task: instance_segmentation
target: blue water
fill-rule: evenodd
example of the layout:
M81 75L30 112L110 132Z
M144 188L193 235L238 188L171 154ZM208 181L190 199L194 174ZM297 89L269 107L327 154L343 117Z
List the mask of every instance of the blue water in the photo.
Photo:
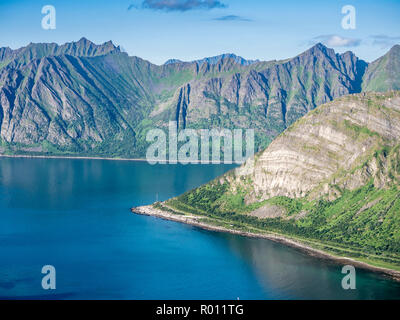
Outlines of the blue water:
M176 196L221 174L233 167L224 165L151 165L139 162L87 160L33 159L2 159L0 161L0 298L79 299L238 299L343 299L369 299L400 298L400 285L383 277L357 269L357 289L344 291L341 287L341 266L308 256L294 249L262 239L253 239L227 234L211 232L173 222L131 214L129 208ZM41 286L42 275L41 270L44 265L53 265L56 269L56 290L43 290Z

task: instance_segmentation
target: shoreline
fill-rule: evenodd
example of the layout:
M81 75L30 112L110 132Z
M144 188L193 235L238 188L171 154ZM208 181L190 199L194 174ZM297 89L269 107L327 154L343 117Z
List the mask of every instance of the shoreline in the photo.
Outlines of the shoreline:
M198 220L203 217L191 215L178 215L149 206L143 206L131 208L131 212L135 214L154 217L194 226L203 229L216 232L223 232L243 236L250 238L257 238L270 240L299 250L311 256L332 261L338 264L350 264L356 267L386 276L396 281L400 282L400 271L387 268L374 266L365 262L359 261L353 258L344 257L340 257L312 247L292 239L286 237L282 235L267 234L263 234L230 229L205 223Z
M0 154L0 158L20 158L43 159L60 159L83 160L95 160L118 161L123 161L142 162L146 162L151 165L160 164L174 164L172 165L180 164L184 165L191 164L216 165L224 165L224 162L218 163L212 163L212 160L208 163L202 163L201 160L196 160L184 161L178 160L172 163L170 159L162 160L153 160L157 163L151 163L151 158L150 160L143 158L144 159L138 158L123 158L115 157L117 158L107 157L83 156L73 156L51 155L16 155ZM230 165L235 163L227 163Z
M147 162L147 160L145 159L133 158L119 158L105 157L83 156L61 156L53 155L55 156L47 155L14 155L0 154L0 158L24 158L45 159L63 159L84 160L93 160L124 161L125 161Z

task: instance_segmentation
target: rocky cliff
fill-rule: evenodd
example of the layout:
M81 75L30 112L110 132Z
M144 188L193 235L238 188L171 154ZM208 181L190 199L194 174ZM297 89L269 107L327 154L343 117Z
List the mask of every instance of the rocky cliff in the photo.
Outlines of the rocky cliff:
M299 120L271 143L267 149L257 154L254 161L250 161L244 166L236 170L232 175L227 175L227 181L236 189L249 186L252 190L245 199L247 203L263 200L278 196L297 198L305 197L314 198L326 195L332 200L341 195L340 190L353 190L365 185L372 177L375 186L382 187L392 181L385 169L387 159L373 156L386 148L391 149L400 143L400 95L398 90L384 94L371 93L345 96L323 105Z

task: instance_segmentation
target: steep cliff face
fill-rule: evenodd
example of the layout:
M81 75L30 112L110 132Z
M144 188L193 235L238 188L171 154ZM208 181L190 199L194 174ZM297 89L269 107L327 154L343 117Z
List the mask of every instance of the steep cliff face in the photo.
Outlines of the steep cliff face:
M99 46L83 38L77 42L68 43L60 46L56 44L32 44L17 50L0 48L0 153L11 153L104 155L126 157L144 157L148 144L145 140L147 130L157 127L168 128L168 121L177 121L180 128L250 128L256 131L256 151L264 148L276 136L295 121L317 106L340 96L361 91L362 80L367 64L350 52L338 54L320 44L293 58L282 61L249 61L231 54L224 55L191 62L171 61L161 66L157 66L137 57L130 57L109 41ZM369 69L368 81L373 81L382 64ZM384 73L390 83L394 81L396 74ZM390 60L399 59L395 54Z
M400 91L392 91L384 94L374 93L366 93L344 96L321 106L299 120L280 135L264 150L247 160L245 164L219 178L216 184L224 186L224 193L214 200L218 205L230 207L229 201L232 197L241 198L243 209L261 205L266 201L275 197L300 198L310 201L317 199L335 200L348 191L353 191L371 182L379 189L399 184L398 149L400 142ZM215 181L209 185L214 186Z
M340 96L358 91L363 73L367 64L356 57L350 52L340 55L322 45L318 44L309 50L294 58L287 61L265 63L259 62L252 63L249 68L244 69L229 67L236 61L228 56L219 61L218 71L226 73L215 77L211 72L210 78L195 79L191 81L190 103L187 108L185 125L195 125L199 122L206 122L227 127L243 127L244 124L257 130L266 136L273 137L296 120L318 105ZM211 64L204 62L201 66L207 70ZM171 108L175 108L175 104L173 96L170 103ZM215 62L214 69L218 66Z
M184 128L186 128L187 109L190 103L190 92L191 88L189 83L187 85L183 87L179 90L179 94L178 99L176 110L176 121L178 126Z
M57 150L76 153L92 150L97 153L102 154L124 151L128 156L133 156L132 148L135 142L135 133L133 129L145 114L149 98L135 74L131 60L127 55L118 52L90 58L63 54L35 59L15 69L13 61L0 71L1 138L4 143L15 150L34 150L38 152ZM73 47L64 49L69 52L74 49L83 54L96 54L107 49L89 46L84 50Z
M118 48L110 41L98 46L85 38L81 38L79 41L75 42L66 43L62 45L59 45L55 43L39 43L37 44L31 43L25 47L16 50L12 50L9 48L0 48L0 69L10 64L11 64L13 68L17 68L36 59L52 56L71 55L77 57L92 57L104 55L115 52L120 52L119 46Z

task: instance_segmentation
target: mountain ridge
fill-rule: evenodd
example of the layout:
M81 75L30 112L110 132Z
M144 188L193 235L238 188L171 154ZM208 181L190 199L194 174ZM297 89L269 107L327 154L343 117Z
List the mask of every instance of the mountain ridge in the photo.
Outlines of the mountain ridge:
M169 121L177 121L179 128L253 128L256 132L256 151L264 148L277 135L299 118L319 105L340 96L361 91L362 81L368 65L350 52L339 54L321 44L316 45L293 58L279 61L260 61L245 65L237 62L233 56L227 55L210 63L178 63L159 66L135 56L129 56L111 42L97 45L83 37L77 42L72 42L59 46L55 44L32 44L17 50L0 48L0 95L1 153L58 154L129 157L143 157L148 144L145 140L146 132L152 128L167 129ZM181 108L179 95L187 91L186 108ZM392 82L397 81L391 72Z

